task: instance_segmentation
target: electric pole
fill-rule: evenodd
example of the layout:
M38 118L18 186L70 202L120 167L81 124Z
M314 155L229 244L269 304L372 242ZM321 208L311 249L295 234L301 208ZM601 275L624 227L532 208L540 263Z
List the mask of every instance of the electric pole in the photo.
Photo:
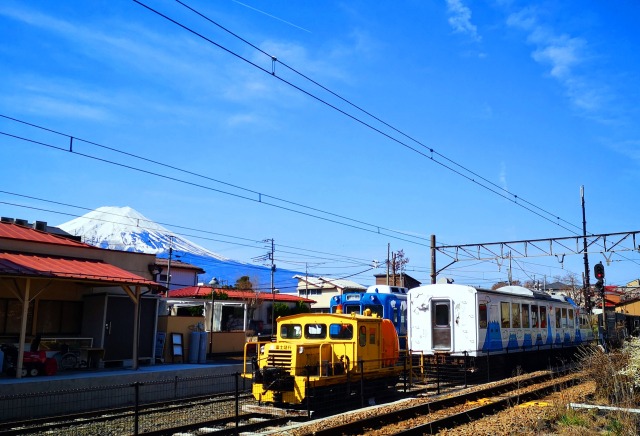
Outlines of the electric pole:
M168 265L167 269L166 286L167 287L166 296L168 299L169 294L171 278L170 271L171 273L171 265L173 248L172 247L173 240L174 236L169 236L170 244L169 250Z
M581 186L580 190L582 211L583 223L583 243L584 272L584 290L585 306L588 313L591 313L590 282L590 276L588 256L588 246L587 239L586 218L585 206L584 191L584 186Z

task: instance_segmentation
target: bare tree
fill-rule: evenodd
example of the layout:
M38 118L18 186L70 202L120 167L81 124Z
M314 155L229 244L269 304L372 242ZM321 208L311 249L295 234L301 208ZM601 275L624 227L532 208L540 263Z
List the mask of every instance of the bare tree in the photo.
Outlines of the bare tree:
M392 257L389 262L390 262L391 269L393 281L393 286L400 286L404 284L398 282L401 276L404 272L405 268L409 261L409 258L405 257L403 249L392 253Z

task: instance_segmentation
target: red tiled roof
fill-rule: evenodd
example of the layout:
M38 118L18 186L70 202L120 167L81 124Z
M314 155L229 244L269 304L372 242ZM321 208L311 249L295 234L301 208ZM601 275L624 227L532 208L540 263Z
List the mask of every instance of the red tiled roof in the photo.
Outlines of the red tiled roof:
M203 298L211 296L212 288L209 286L193 286L169 291L169 298L191 298L198 297ZM307 303L315 303L315 300L313 300L293 294L276 293L275 296L269 292L258 292L258 299L263 301L276 299L274 301L283 302L294 302L301 301ZM256 293L252 291L245 291L229 289L222 289L216 288L214 291L226 293L229 299L236 300L249 299L254 298Z
M11 223L4 222L0 222L0 238L19 240L24 241L45 243L59 245L88 248L95 248L93 246L70 239L60 236Z
M0 252L0 276L48 278L68 279L115 284L142 285L157 288L162 286L157 283L115 266L96 260L38 255L23 253L16 253Z

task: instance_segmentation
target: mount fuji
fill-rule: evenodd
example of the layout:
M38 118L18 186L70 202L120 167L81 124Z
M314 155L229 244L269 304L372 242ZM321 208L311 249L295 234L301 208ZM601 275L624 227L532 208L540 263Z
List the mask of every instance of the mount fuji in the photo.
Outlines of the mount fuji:
M214 277L233 285L240 276L247 276L258 281L261 289L266 290L270 289L271 268L232 260L198 245L174 233L149 219L130 207L101 207L80 217L56 226L74 236L81 236L83 242L94 246L107 249L155 254L158 258L168 258L171 248L174 259L202 268L206 272L200 278L202 282L207 282ZM301 273L287 270L277 270L274 274L274 287L279 289L281 293L292 293L296 291L297 281L293 276Z

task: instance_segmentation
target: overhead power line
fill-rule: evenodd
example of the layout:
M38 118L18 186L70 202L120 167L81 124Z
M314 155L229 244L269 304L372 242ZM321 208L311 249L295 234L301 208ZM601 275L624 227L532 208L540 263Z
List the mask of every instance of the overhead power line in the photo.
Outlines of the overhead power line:
M211 238L195 234L191 234L180 232L170 232L173 234L184 237L190 237L238 246L261 249L262 244L261 240L225 234L214 232L207 230L164 222L158 222L147 220L141 220L134 226L143 229L153 229L144 224L144 222L153 223L164 226L197 232L204 234L221 236L232 239L243 241L253 242L254 244L243 243ZM370 265L372 261L370 260L298 247L284 244L281 245L286 250L279 250L283 253L336 262L348 263L351 267L356 266ZM69 204L11 192L0 190L0 193L63 206L74 208L80 210L93 211L93 209L81 206ZM67 216L73 218L79 218L83 216L81 215L63 212L47 209L0 201L0 204L3 204ZM107 211L106 215L111 215L118 218L122 218L122 215ZM98 219L101 221L111 223L117 222L104 219ZM116 221L121 224L121 220Z
M446 156L367 111L293 68L283 62L277 56L268 53L181 1L175 0L180 4L266 56L270 58L272 65L271 71L266 69L198 32L151 7L138 0L131 0L141 6L228 53L323 104L398 144L422 156L477 185L550 222L577 235L577 231L561 224L562 222L580 231L580 227L515 194L451 159ZM283 66L344 102L418 145L426 151L420 150L370 124L276 74L275 67L276 63ZM434 155L445 161L438 160Z
M406 242L424 246L428 245L416 241L427 241L427 238L395 230L382 226L373 224L288 200L267 194L262 193L200 174L111 147L21 120L0 113L0 117L69 138L70 143L69 148L62 147L46 143L42 141L1 131L0 134L18 140L70 153L86 158L136 171L168 180L181 183L246 200L333 223L372 233L378 234ZM78 152L74 147L76 142L81 142L131 157L182 173L201 178L255 194L258 198L254 198L186 180L149 170L122 163L85 153ZM266 198L281 202L291 206L286 206L263 200ZM315 213L294 209L293 207L309 210ZM317 213L326 215L329 217L318 215ZM339 218L348 222L338 221Z

